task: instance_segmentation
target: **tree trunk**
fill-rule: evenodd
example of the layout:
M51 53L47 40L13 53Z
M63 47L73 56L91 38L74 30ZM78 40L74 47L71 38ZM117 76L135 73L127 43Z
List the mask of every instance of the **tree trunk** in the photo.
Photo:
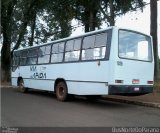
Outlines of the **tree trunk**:
M115 16L114 11L113 0L109 0L110 14L109 20L110 26L114 26L115 24L115 18L114 20Z
M36 11L35 11L33 16L33 20L31 26L31 37L29 41L29 46L33 46L34 36L36 24Z
M4 82L10 82L11 78L10 79L11 74L11 70L10 72L11 68L11 59L10 44L11 44L8 38L6 37L8 36L3 36L3 40L4 38L1 52L1 81Z
M95 30L94 21L94 14L93 10L90 10L89 21L89 31L94 31Z
M89 24L87 22L85 25L85 33L88 32L89 32Z
M90 28L89 23L89 15L90 15L88 10L90 9L85 9L85 13L84 16L85 14L85 19L83 21L85 28L85 33L90 31L90 29L89 26Z
M153 43L154 59L155 63L154 72L154 78L156 79L160 78L159 72L159 68L158 55L158 48L157 33L157 0L150 0L150 8L151 14L150 18L151 22L150 27L150 33L153 39Z
M84 10L86 10L85 13L85 17L86 15L85 20L85 32L94 31L97 25L96 19L97 21L97 16L96 16L98 11L97 8L98 5L95 4L99 4L97 2L93 0L94 1L90 1L90 3L89 3L87 8Z
M10 50L11 46L11 34L12 20L12 16L14 7L17 2L18 1L14 0L12 1L11 1L7 4L2 1L1 14L2 20L1 24L2 28L3 42L1 52L1 81L4 82L10 82L11 76L10 78L11 74L11 54Z
M11 54L10 49L11 45L10 36L10 31L7 30L8 27L5 27L9 25L8 24L4 25L3 26L3 43L1 51L1 81L4 82L10 82L11 80L11 70L10 72L11 68Z
M89 31L94 31L95 29L95 20L96 22L95 12L96 4L95 6L96 2L94 1L90 1L89 8ZM94 7L94 8L93 9L93 7Z

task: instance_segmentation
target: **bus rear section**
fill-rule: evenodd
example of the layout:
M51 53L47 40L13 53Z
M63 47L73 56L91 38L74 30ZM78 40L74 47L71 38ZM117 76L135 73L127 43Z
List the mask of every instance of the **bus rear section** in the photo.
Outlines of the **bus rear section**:
M116 95L141 95L145 94L150 93L153 91L153 86L154 66L153 54L152 45L152 40L150 36L145 35L141 33L125 30L118 30L118 36L117 40L118 44L117 49L114 50L117 51L117 56L114 58L117 58L113 61L114 63L114 67L112 71L112 78L111 82L109 86L109 94Z

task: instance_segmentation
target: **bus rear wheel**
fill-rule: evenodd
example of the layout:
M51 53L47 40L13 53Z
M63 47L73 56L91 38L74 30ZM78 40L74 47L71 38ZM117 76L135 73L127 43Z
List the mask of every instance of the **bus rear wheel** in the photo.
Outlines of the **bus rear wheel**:
M18 79L18 83L17 81L19 91L24 93L28 91L27 90L24 86L24 82L22 78Z
M68 92L66 83L63 81L61 81L57 83L56 88L56 96L59 101L67 101L68 99Z

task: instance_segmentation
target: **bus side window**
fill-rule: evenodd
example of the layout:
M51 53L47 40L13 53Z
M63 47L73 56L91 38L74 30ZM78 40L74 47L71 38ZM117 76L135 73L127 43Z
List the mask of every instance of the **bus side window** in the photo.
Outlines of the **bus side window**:
M107 33L103 33L95 35L85 37L83 42L82 55L82 60L90 60L103 59L105 56L106 51L107 37Z
M18 57L17 53L14 53L12 61L12 71L14 72L19 65L19 55Z
M21 51L20 56L20 65L23 66L21 65L26 65L27 58L28 50L23 50L25 51Z
M43 46L39 48L38 53L38 64L47 63L49 63L50 57L50 55L51 45L47 45L49 46Z
M81 38L78 38L78 39L67 41L66 45L65 54L65 60L66 62L71 61L78 61L80 56L80 52L81 42Z
M63 60L64 46L64 42L59 43L53 44L52 48L51 57L51 62L54 63L62 62Z
M91 35L93 36L88 36L84 38L83 42L82 53L82 60L92 60L94 57L93 52L94 54L94 47L95 39L95 35Z
M37 48L32 48L34 49L30 49L28 52L27 61L27 65L36 64L37 64Z
M107 33L100 33L102 34L97 34L96 37L95 42L94 55L94 59L103 59L105 57L106 49L107 37Z

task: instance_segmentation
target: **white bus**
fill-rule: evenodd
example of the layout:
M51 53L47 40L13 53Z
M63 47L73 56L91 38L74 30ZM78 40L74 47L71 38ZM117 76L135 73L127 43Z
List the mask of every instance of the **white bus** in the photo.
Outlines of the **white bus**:
M67 100L69 96L74 95L96 96L105 95L140 95L150 93L153 91L154 58L153 57L152 40L151 36L135 31L130 30L126 29L122 29L117 27L110 27L104 30L95 31L88 33L75 37L71 37L55 41L41 45L22 49L14 51L13 55L12 78L12 85L19 86L24 93L30 88L50 91L54 91L58 100L63 101Z

